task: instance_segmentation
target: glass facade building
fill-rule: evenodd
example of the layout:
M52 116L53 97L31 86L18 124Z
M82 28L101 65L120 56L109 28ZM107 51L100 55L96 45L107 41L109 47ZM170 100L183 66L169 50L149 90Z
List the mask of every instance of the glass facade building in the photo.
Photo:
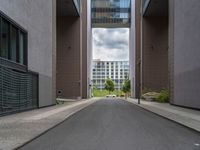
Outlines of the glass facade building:
M131 17L131 1L129 0L92 0L92 6L91 10L92 18L92 26L93 28L98 27L112 28L119 27L130 27Z
M129 78L129 61L105 61L95 60L93 61L92 76L92 80L93 86L100 90L104 89L105 87L106 78L107 79L109 78L113 80L115 84L115 89L118 90L122 89L123 84L125 80Z

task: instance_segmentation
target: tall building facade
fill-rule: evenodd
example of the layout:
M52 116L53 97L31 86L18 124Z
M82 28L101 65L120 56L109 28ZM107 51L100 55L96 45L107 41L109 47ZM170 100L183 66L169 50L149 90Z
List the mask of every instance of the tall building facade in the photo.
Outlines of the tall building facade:
M92 57L91 59L92 54L91 50L92 44L91 40L92 36L91 20L90 13L90 0L73 1L75 0L67 0L68 3L62 0L57 0L57 49L56 58L57 62L56 71L56 91L57 97L62 98L71 98L75 99L86 98L90 96L90 83L91 79L90 72Z
M109 61L93 60L92 75L92 83L93 87L97 88L97 89L101 90L105 89L105 83L107 79L111 79L114 81L115 85L115 89L117 90L121 90L124 82L127 79L129 79L129 61Z
M56 31L55 33L56 25L56 1L43 0L43 1L38 0L34 1L20 0L9 0L11 1L2 0L0 6L0 115L15 112L41 107L47 106L55 104L55 83L53 79L55 78L53 67L55 63L54 55L56 48Z
M200 95L200 81L199 79L200 73L199 69L200 65L200 53L199 48L200 30L198 29L200 24L200 13L198 13L198 9L200 6L200 0L194 0L190 1L184 0L135 0L135 20L135 40L132 39L136 45L131 48L135 49L135 53L131 53L130 57L134 56L136 58L130 63L135 64L131 71L131 72L135 72L135 91L133 91L133 97L139 97L143 89L146 88L159 91L163 88L169 89L170 93L170 103L175 105L193 108L200 109L200 102L198 98Z
M31 1L27 0L2 0L0 6L0 115L49 106L56 104L56 97L69 98L87 98L90 94L89 90L90 86L89 86L91 79L90 75L91 57L91 36L90 1L86 0L35 0Z
M40 107L50 106L56 104L56 97L67 98L86 98L90 96L91 84L92 76L91 72L92 64L92 28L103 27L115 28L120 27L130 28L130 76L132 88L132 97L138 98L143 89L147 88L158 91L165 87L170 90L170 103L176 105L200 109L200 102L198 98L200 97L200 82L199 78L200 74L200 48L199 43L200 35L199 24L200 26L199 0L93 0L1 0L0 7L0 115L12 112L16 112ZM113 78L115 81L117 72L113 71ZM112 72L108 75L112 79Z

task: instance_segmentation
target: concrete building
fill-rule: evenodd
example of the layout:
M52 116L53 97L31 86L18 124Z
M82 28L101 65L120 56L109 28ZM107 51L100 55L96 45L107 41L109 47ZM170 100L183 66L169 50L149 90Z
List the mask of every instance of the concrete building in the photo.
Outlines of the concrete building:
M91 39L90 6L90 1L84 0L36 0L32 1L24 0L2 0L0 6L0 85L0 115L41 107L53 105L56 103L56 97L69 98L85 98L89 96L90 72L88 73L91 63L91 43L89 39Z
M190 1L184 0L136 0L135 7L136 35L135 45L136 57L135 61L136 79L136 91L133 96L139 97L141 91L145 88L147 88L160 91L163 88L168 88L170 92L170 100L171 104L200 109L200 102L198 98L200 95L200 82L199 77L200 73L199 69L200 63L200 56L199 45L200 33L199 29L200 21L200 15L197 10L200 6L200 0L194 0Z
M89 85L91 80L90 73L91 64L92 58L91 59L92 54L91 50L92 44L91 40L92 36L91 22L90 15L90 1L84 0L77 2L78 10L73 0L68 0L70 3L66 3L61 0L58 0L57 3L57 60L57 85L56 83L57 91L57 96L61 98L85 98L89 97L90 93Z
M129 61L109 61L93 60L92 75L92 85L96 87L97 89L101 90L105 89L105 83L107 79L111 79L114 81L115 85L115 89L117 90L121 90L124 82L127 79L129 79Z
M6 113L47 106L55 104L55 80L54 68L55 62L54 55L56 48L56 31L55 33L56 25L56 11L55 13L56 8L55 1L43 0L44 1L38 0L31 1L23 0L9 0L11 1L2 0L0 6L0 17L1 27L0 36L1 46L0 50L1 54L0 61L0 81L1 85L0 92L0 115Z
M200 0L131 0L35 0L31 1L27 0L1 0L0 7L0 111L0 115L24 110L53 105L56 103L56 97L65 98L86 98L90 96L92 50L92 28L103 27L115 28L120 27L130 28L130 76L132 87L132 96L139 98L141 91L145 88L158 91L164 88L168 88L170 92L170 102L175 105L200 109L200 102L198 99L200 96L200 82L199 78L200 54L199 47L200 32L199 28L200 22L200 13L198 13L200 5Z

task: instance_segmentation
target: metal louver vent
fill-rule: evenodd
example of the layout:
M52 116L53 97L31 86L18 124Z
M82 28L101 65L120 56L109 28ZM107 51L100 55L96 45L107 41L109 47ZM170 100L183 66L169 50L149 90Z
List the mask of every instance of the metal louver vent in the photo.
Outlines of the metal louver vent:
M20 72L0 66L0 115L17 111L20 111L37 107L37 85L38 79L37 75L30 73L24 73Z

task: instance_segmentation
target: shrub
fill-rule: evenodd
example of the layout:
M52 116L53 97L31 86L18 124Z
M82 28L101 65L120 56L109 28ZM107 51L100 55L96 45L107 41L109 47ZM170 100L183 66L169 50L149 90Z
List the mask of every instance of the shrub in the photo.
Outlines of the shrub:
M155 98L156 103L157 102L164 103L168 103L169 101L169 91L167 90L162 90L159 95L159 96Z

